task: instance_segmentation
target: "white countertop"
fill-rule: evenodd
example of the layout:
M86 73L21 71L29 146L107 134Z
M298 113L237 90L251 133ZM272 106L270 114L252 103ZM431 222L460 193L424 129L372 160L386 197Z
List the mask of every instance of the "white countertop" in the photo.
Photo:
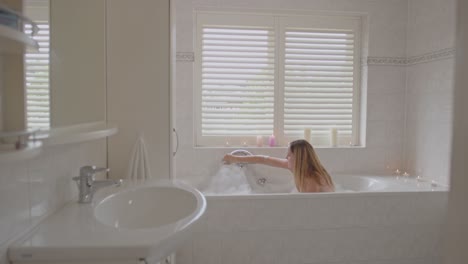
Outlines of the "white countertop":
M98 191L92 204L80 204L76 201L70 202L57 212L46 219L24 238L11 245L8 252L10 260L23 261L35 260L39 261L70 260L76 261L95 260L136 260L144 258L162 258L173 252L169 252L164 256L155 252L155 247L169 247L169 236L173 242L174 236L183 236L188 231L186 227L197 220L199 216L192 219L187 217L177 222L153 229L129 230L111 227L100 222L94 217L94 208L101 200L113 193L126 189L133 188L142 184L141 182L127 182L118 187L109 187ZM179 185L160 180L160 181L145 182L145 186L151 186L151 184L164 185L175 185L184 189L184 185Z

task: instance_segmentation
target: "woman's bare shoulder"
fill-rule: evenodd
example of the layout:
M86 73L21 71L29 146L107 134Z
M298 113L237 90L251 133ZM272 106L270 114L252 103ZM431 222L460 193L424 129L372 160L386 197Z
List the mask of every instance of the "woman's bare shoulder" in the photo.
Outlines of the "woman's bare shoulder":
M314 179L310 178L306 180L303 188L303 192L334 192L334 188L333 186L325 185L321 185Z

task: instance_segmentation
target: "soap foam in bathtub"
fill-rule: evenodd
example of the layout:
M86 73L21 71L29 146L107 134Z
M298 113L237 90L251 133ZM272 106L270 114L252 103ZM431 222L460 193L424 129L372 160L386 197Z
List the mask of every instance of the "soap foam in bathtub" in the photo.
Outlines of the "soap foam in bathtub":
M355 192L352 190L346 189L342 186L339 184L335 183L335 192L341 192L339 193L346 192Z
M224 194L228 194L251 193L251 188L247 181L244 169L238 166L233 164L234 165L222 165L217 173L212 178L208 186L204 191L205 193Z

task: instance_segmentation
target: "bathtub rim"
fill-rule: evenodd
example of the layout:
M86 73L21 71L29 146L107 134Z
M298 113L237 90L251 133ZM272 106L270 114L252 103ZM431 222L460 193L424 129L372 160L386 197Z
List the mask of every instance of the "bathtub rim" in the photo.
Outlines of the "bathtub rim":
M312 198L316 199L329 198L352 197L358 196L363 197L379 196L383 197L402 196L427 195L431 194L448 195L449 190L440 188L440 190L419 190L397 191L391 191L347 192L332 192L310 193L260 193L238 194L203 194L207 200L233 200L254 199L252 200L261 199L308 199Z
M399 178L394 175L375 173L361 173L357 174L353 173L336 173L336 177L357 177L370 178L379 181L390 182L390 184L401 184L402 189L398 189L397 186L389 186L389 189L375 190L369 190L345 192L325 192L303 193L295 192L273 193L264 193L260 192L250 193L235 193L231 194L217 193L208 193L202 192L206 198L215 199L231 199L237 197L246 197L264 199L278 199L278 197L284 197L307 198L311 196L318 197L354 197L358 195L363 196L391 196L411 193L431 193L438 192L447 193L450 191L450 187L442 184L437 183L437 186L422 186L418 187L413 184L429 184L429 181L419 182L415 177ZM402 180L405 182L397 182Z

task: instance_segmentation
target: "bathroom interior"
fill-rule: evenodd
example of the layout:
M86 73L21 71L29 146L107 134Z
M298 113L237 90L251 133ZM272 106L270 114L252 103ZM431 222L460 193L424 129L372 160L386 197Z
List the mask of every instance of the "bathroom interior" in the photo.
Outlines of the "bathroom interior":
M466 172L466 110L463 71L468 59L460 47L466 46L468 26L468 3L453 0L149 0L0 0L0 255L0 263L86 263L271 264L468 264L468 211L464 202L468 198ZM306 75L288 77L285 68L294 67L294 55L280 38L290 27L304 29L306 25L320 34L327 28L352 31L352 48L345 51L351 58L352 70L343 73L353 91L324 99L349 102L345 119L305 127L301 120L287 119L288 109L276 107L295 100L313 104L315 99L277 96L289 88L287 80L310 80ZM242 112L223 112L223 106L216 105L216 93L238 99L235 81L216 74L230 68L226 66L236 55L216 56L218 50L210 50L209 41L225 41L230 48L242 50L231 38L201 33L222 27L250 30L243 38L255 37L266 27L269 31L268 53L255 52L250 61L261 61L266 56L272 70L264 71L257 77L273 84L248 86L266 94L248 99L270 102L272 106L254 108L269 114L240 123ZM241 149L253 154L285 158L290 140L305 138L312 143L322 163L342 190L331 193L300 193L288 191L294 188L292 173L288 171L256 164L226 165L222 162L223 155ZM82 178L87 166L102 168L107 173L96 173L96 180L113 184L82 198ZM39 26L33 37L34 26L11 30L11 16L4 10L13 11L14 18ZM218 90L209 90L217 81L224 82ZM246 71L239 66L236 77L241 78ZM222 175L223 169L241 173ZM143 217L137 214L143 211L152 211Z

